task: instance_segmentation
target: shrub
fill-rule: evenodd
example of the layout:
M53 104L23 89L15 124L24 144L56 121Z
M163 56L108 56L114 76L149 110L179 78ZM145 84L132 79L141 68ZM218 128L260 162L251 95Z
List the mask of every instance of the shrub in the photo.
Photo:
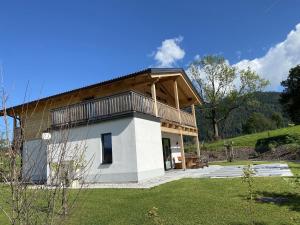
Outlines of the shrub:
M274 150L279 146L290 144L299 144L300 146L300 136L296 135L295 135L285 134L287 135L282 135L276 136L260 139L258 139L255 146L255 150L260 153L263 153L272 150Z
M300 150L300 144L298 143L292 143L284 145L283 146L284 148L290 151L294 152Z

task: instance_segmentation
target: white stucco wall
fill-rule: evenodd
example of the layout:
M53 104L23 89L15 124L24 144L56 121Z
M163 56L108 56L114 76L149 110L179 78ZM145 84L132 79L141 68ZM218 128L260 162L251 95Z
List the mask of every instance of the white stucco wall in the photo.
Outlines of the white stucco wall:
M22 173L23 179L27 180L29 182L41 182L46 181L47 177L47 155L46 151L47 147L45 143L45 142L40 139L36 139L36 140L27 141L23 144L22 161Z
M106 121L85 126L76 127L69 130L68 139L68 153L72 158L72 150L76 146L80 146L85 149L85 161L90 162L88 171L84 178L86 182L135 182L153 177L159 176L164 174L163 158L161 138L160 122L134 117L125 118ZM102 150L101 133L112 133L112 148L113 160L112 164L102 164ZM59 149L58 144L61 136L61 132L57 131L52 133L51 139L53 143L48 146L48 149Z
M68 140L69 149L71 149L78 145L85 148L85 162L88 163L88 170L84 176L85 182L124 182L137 181L137 167L136 160L135 137L134 133L135 129L134 125L133 118L122 118L124 119L111 120L80 127L70 128ZM112 133L112 164L102 164L102 151L101 134L105 133ZM60 132L57 131L52 134L52 140L59 136Z
M162 144L160 122L155 121L147 120L139 118L134 118L135 130L136 145L137 161L138 181L143 180L151 178L151 177L160 176L164 174L164 169L162 148Z
M49 176L50 170L47 164L47 156L49 161L56 161L57 154L61 148L65 149L67 153L65 160L70 160L74 159L74 149L84 149L84 160L88 165L88 170L84 176L84 181L88 183L107 182L135 182L163 175L164 171L160 122L136 117L123 118L106 121L85 126L80 126L69 129L68 132L62 131L53 131L51 135L51 139L47 141L37 140L27 142L24 146L24 153L26 153L23 158L24 172L34 164L38 161L39 163L35 165L35 169L30 178L34 180L46 180ZM102 151L101 134L112 133L112 164L102 164ZM65 139L69 140L66 146L63 145Z

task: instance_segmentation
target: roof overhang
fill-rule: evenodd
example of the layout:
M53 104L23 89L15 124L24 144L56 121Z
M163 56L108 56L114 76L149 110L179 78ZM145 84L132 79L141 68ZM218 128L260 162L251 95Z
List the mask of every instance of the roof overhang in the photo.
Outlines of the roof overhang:
M181 88L183 89L182 92L188 92L187 95L191 95L193 99L193 104L201 104L201 98L191 81L183 69L179 68L151 68L143 70L137 72L122 76L117 77L113 79L94 84L64 92L25 103L11 107L6 109L8 115L14 116L16 111L28 106L33 105L47 101L56 98L90 89L107 85L130 79L134 79L139 76L145 75L149 75L151 80L159 79L159 80L176 78ZM3 110L0 111L0 116L3 115Z

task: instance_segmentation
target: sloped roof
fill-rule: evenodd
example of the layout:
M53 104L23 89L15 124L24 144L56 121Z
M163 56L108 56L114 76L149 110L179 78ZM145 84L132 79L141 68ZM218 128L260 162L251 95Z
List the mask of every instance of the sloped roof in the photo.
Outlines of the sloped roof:
M150 68L142 70L132 73L126 75L118 76L112 79L104 81L94 84L78 88L63 92L53 95L38 99L14 106L11 107L6 110L11 110L19 108L26 105L37 104L35 103L45 101L47 100L65 95L74 93L79 91L97 87L113 83L119 81L138 76L144 74L164 74L181 73L189 84L198 99L202 99L201 98L198 92L185 72L184 69L180 68Z

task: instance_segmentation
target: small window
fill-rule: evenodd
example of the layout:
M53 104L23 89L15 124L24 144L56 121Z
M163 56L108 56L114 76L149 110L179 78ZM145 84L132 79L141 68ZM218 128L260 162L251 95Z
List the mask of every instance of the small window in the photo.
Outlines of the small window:
M111 164L112 162L112 138L111 133L101 134L102 146L102 164Z

